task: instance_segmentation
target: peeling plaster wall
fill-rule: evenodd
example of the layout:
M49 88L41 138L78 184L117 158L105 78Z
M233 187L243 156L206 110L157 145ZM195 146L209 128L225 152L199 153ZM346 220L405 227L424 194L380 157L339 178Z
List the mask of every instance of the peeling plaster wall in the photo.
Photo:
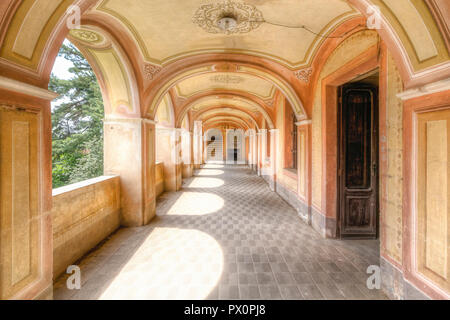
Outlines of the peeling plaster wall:
M402 263L402 232L403 184L403 139L402 135L403 129L403 103L401 99L397 97L397 94L403 91L403 84L398 70L394 63L391 55L388 55L387 68L387 87L386 110L386 137L380 137L381 140L386 139L385 143L386 151L385 155L387 159L380 159L380 161L386 160L387 165L385 173L381 172L381 180L385 182L381 184L380 194L381 194L380 204L381 206L381 238L383 239L382 252L400 264Z

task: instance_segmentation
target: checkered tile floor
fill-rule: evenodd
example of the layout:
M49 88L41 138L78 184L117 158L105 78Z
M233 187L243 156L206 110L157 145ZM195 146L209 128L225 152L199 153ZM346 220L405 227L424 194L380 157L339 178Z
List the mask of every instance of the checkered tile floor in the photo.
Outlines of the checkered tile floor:
M150 225L142 228L121 229L79 263L82 273L82 289L73 291L66 289L66 276L61 277L55 284L54 299L295 299L387 299L381 291L366 289L367 266L379 264L379 241L343 241L323 239L310 227L301 221L294 209L269 189L266 183L244 166L208 165L196 172L194 178L186 179L180 192L163 194L158 201L156 218Z

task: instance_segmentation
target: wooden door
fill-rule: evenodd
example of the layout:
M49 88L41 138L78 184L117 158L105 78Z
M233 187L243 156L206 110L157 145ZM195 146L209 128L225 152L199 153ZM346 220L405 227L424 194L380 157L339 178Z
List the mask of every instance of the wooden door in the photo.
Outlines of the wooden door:
M366 85L359 84L345 85L340 89L339 102L340 107L339 118L339 134L340 138L338 175L339 179L339 219L338 226L341 238L377 238L378 229L378 109L377 88Z

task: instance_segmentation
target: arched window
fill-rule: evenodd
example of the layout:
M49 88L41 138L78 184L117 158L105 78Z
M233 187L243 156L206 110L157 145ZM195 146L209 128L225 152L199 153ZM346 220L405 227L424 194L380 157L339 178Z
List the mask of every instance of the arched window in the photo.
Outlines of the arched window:
M66 40L60 50L53 69L48 89L61 94L52 104L52 165L53 187L57 188L103 175L104 170L103 159L103 130L104 108L101 90L91 66L81 53L73 44Z

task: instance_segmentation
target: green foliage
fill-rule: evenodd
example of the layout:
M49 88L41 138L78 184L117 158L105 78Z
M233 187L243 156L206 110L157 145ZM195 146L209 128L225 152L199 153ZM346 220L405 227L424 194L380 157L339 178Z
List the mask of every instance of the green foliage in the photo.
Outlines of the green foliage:
M58 55L72 62L74 66L68 70L74 75L70 80L59 79L52 73L49 85L49 90L59 93L60 97L52 110L53 159L53 188L56 188L103 175L103 127L104 109L101 91L94 73L87 61L82 55L72 44L68 45L64 44Z

